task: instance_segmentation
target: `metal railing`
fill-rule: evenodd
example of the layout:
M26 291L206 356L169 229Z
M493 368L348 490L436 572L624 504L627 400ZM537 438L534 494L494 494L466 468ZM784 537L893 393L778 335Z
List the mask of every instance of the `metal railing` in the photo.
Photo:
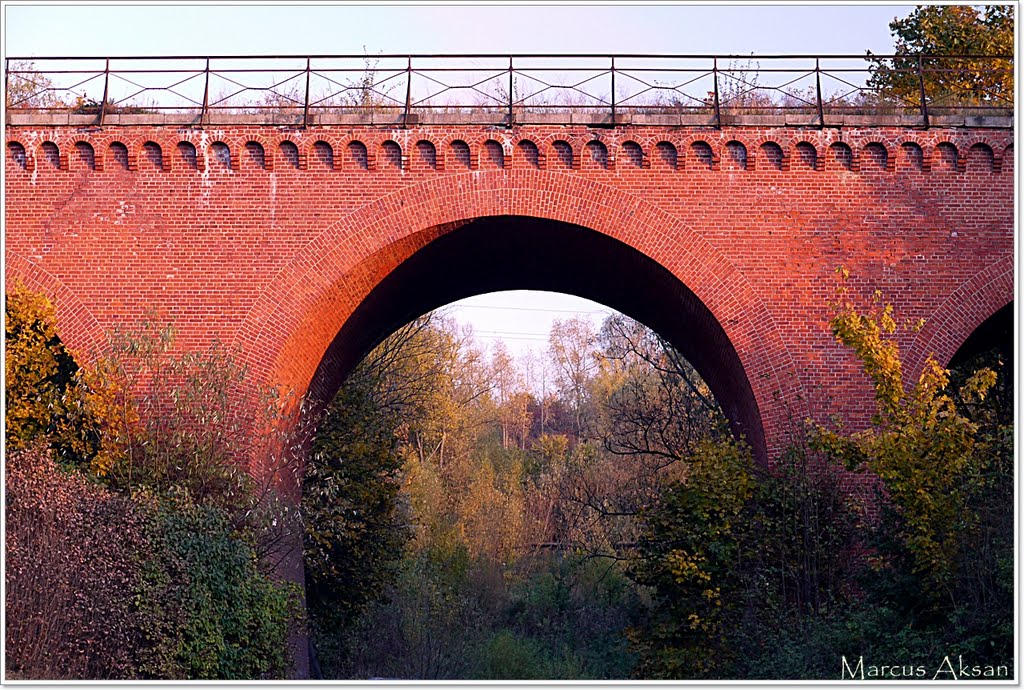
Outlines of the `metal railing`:
M714 126L772 121L822 127L842 124L851 118L900 119L926 126L947 115L1011 117L1013 106L1013 56L843 55L819 56L797 55L735 56L693 55L470 55L221 56L82 58L6 58L5 87L8 124L39 123L41 114L66 117L69 124L175 124L201 127L235 122L303 126L340 122L408 126L416 124L585 124L595 126L692 123Z

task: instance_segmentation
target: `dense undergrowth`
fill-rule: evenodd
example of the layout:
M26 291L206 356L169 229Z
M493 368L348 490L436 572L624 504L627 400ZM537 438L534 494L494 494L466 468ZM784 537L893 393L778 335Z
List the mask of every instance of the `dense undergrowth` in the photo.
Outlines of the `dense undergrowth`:
M855 433L808 424L795 430L793 446L769 469L754 463L748 446L733 439L710 390L684 359L657 335L621 316L610 317L597 333L583 320L556 323L546 358L516 362L500 344L484 353L469 334L437 315L420 319L389 338L352 374L319 423L302 480L304 500L298 513L276 495L274 476L295 471L307 449L279 429L297 429L274 398L244 387L244 374L220 348L200 355L174 355L172 331L147 327L135 334L112 334L105 353L80 370L57 336L50 302L19 287L7 292L6 673L12 679L278 678L289 674L289 639L305 621L298 591L273 576L301 524L314 675L330 678L473 679L772 678L913 677L1013 677L1014 598L1012 352L999 346L947 372L929 359L914 385L905 385L894 313L879 299L859 306L841 282L830 327L861 363L874 386L877 408L870 425ZM268 445L252 435L252 422L227 412L226 400L244 399L277 449L267 477L244 472Z
M225 413L224 398L242 375L223 352L172 356L170 331L113 335L103 356L87 371L79 369L56 335L52 304L18 285L6 296L6 676L10 679L242 679L283 677L289 673L288 635L301 618L296 587L276 581L267 557L280 535L273 522L288 518L276 510L272 495L241 470L248 452L236 420ZM143 378L151 382L144 396L130 393Z

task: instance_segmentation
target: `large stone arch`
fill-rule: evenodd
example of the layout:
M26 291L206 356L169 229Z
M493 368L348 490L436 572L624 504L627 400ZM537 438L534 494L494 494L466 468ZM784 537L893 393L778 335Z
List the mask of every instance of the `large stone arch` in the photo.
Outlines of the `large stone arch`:
M757 407L760 427L750 439L762 459L783 449L790 415L805 416L791 406L803 404L792 359L767 308L745 277L706 240L675 218L638 197L609 186L563 174L533 170L514 170L451 175L397 191L372 203L328 227L272 280L242 322L236 343L255 381L300 394L310 391L316 372L347 321L377 286L406 261L433 242L479 219L514 217L572 225L627 245L678 281L707 309L736 353ZM323 394L334 394L322 381L317 384Z
M927 357L934 356L941 366L948 366L952 358L973 333L994 314L1012 302L1014 298L1014 269L1012 256L1005 256L979 271L950 294L925 322L924 326L912 342L905 363L907 372L916 380Z

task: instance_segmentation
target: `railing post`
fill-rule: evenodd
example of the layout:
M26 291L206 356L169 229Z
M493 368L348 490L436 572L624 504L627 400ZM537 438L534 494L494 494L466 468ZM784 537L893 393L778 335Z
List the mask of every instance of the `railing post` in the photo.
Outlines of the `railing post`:
M511 128L514 124L513 101L514 81L513 58L511 55L509 58L509 77L508 100L508 127Z
M206 58L205 75L205 81L203 101L200 120L200 127L204 127L206 125L208 116L208 107L210 68L210 59Z
M99 120L98 124L102 127L104 123L107 104L109 83L109 66L110 60L108 56L105 62L105 76L104 87L99 115Z
M929 117L927 108L925 86L923 75L922 55L917 55L917 70L919 78L920 91L921 107L924 128L929 128Z
M721 129L721 118L719 92L719 87L717 61L717 55L713 61L714 102L715 126L717 129Z
M407 71L407 90L403 118L403 127L407 129L411 105L411 77L412 73L411 60L411 56L408 56Z
M615 59L613 55L611 58L611 123L613 127L616 125L616 106L615 83Z
M824 129L825 124L824 121L823 106L820 77L820 58L816 58L816 64L815 68L816 82L817 110L819 121L819 129Z
M5 100L5 104L10 105L9 75L10 59L5 57L5 86L4 90Z
M311 58L307 56L305 98L303 116L303 129L308 126L310 95L310 88Z

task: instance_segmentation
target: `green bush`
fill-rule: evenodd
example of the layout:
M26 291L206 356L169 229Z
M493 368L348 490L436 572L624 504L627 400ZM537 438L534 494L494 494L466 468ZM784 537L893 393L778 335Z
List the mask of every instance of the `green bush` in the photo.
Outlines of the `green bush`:
M143 563L143 575L137 600L153 645L143 655L139 670L144 677L180 679L249 679L282 677L287 673L289 622L299 615L297 587L273 581L259 571L253 549L234 536L225 516L214 508L194 505L186 496L172 499L148 501L146 531L150 546Z
M474 677L492 680L539 680L555 678L545 658L544 650L538 642L532 638L520 636L508 630L499 630L483 645Z

